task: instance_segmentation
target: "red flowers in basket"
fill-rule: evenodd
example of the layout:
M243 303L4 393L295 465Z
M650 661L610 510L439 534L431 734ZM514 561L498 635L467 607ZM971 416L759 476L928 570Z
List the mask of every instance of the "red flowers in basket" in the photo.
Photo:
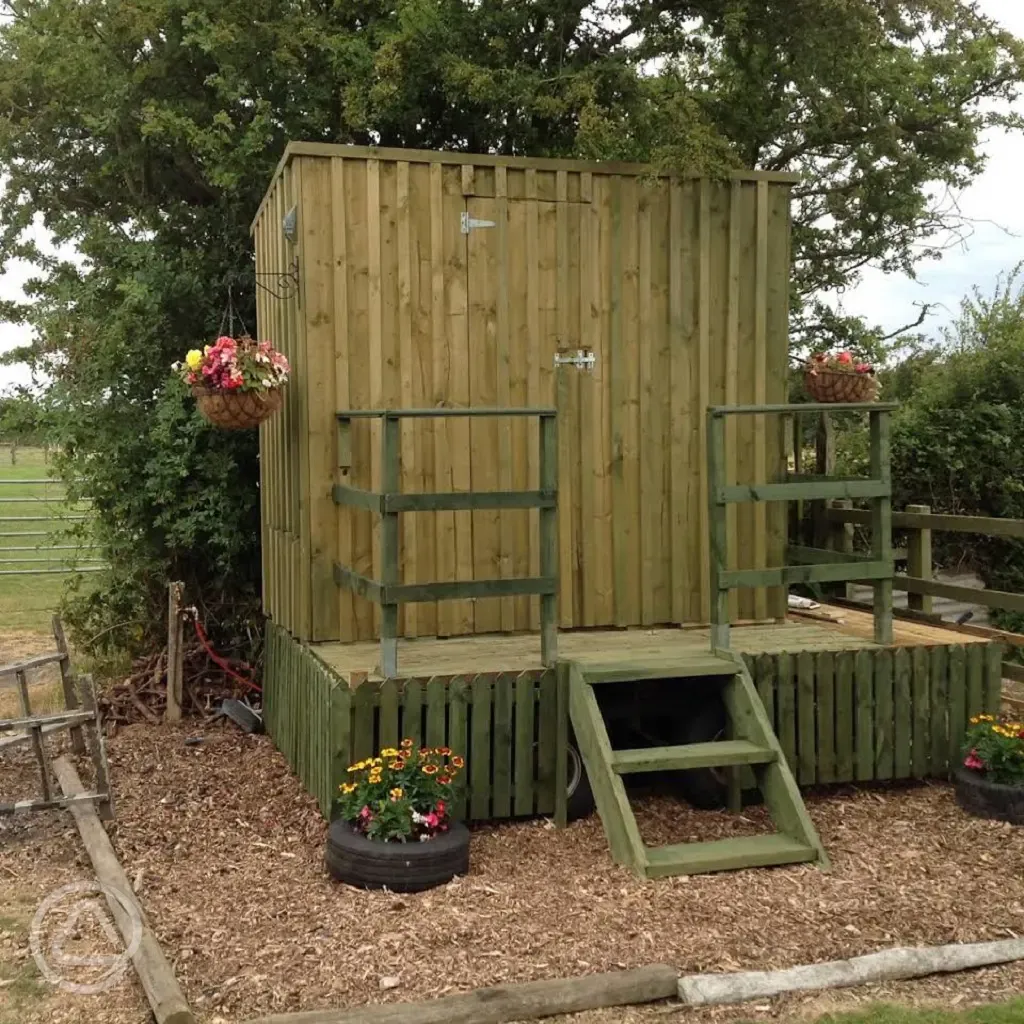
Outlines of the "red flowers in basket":
M249 391L264 393L281 387L287 382L290 370L287 358L273 348L269 341L256 341L246 335L238 339L226 335L218 338L213 345L205 347L203 351L196 349L188 352L183 363L175 363L173 368L187 384L222 392Z
M871 376L875 373L873 366L863 361L857 362L849 351L844 350L834 355L830 353L816 353L811 356L806 368L811 374L825 370Z

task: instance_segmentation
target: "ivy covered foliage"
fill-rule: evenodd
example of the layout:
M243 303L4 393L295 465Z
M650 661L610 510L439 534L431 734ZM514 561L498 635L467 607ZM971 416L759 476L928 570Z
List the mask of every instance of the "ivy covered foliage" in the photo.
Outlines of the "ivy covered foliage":
M170 362L216 335L229 283L248 327L255 329L249 222L287 139L603 158L625 157L715 173L736 165L794 172L795 331L838 335L848 326L815 303L818 291L848 285L867 262L901 270L930 255L929 231L955 226L955 213L934 204L935 183L956 189L980 171L979 137L993 123L1017 124L1007 110L1023 74L1024 48L969 0L187 0L0 0L0 164L7 181L0 203L0 264L16 256L33 261L40 271L27 306L6 303L0 315L32 325L35 342L21 355L50 380L46 403L62 453L62 471L97 506L113 569L95 598L77 607L80 634L92 635L116 621L135 624L105 637L140 645L153 640L166 579L182 577L191 593L239 633L257 612L258 548L255 437L216 434L196 420L183 390L167 382ZM70 262L37 248L28 229L34 222L80 255Z

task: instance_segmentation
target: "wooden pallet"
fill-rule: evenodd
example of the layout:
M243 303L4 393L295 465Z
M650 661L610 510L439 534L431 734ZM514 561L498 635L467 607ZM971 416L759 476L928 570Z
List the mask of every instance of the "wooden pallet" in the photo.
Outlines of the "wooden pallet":
M742 661L722 656L696 654L669 668L647 669L636 666L582 666L576 662L562 662L559 669L568 676L570 717L614 860L648 878L807 862L827 867L829 862L751 677ZM651 848L643 844L622 777L635 772L690 770L709 767L732 768L731 776L737 780L739 769L750 769L778 832L770 834ZM729 740L630 750L613 750L594 687L606 682L635 680L642 678L686 679L720 685L730 725ZM738 803L738 781L734 782L736 803Z

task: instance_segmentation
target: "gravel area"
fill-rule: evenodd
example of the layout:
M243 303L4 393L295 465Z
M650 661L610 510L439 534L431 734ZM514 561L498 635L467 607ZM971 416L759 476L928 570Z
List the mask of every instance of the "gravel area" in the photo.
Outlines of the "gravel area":
M968 818L955 807L950 788L942 785L842 791L810 796L808 807L834 864L829 874L807 865L642 883L611 863L597 817L557 830L542 821L479 828L474 833L471 873L436 891L404 896L356 891L329 881L321 867L325 826L313 802L266 737L247 737L231 726L193 729L137 725L120 730L109 745L118 804L114 843L193 1007L205 1024L235 1023L263 1013L433 997L478 986L667 962L685 971L767 969L861 954L894 945L995 939L1017 934L1024 926L1024 830ZM952 1004L1008 995L1024 988L1024 969L1011 967L839 996L811 997L734 1009L689 1011L663 1006L578 1015L573 1024L813 1017L816 1013L880 997ZM53 883L91 875L70 819L56 813L0 829L0 893L12 878L28 911ZM638 813L648 843L720 837L765 826L756 808L737 820L726 814L691 811L667 797L648 797ZM51 999L18 1015L19 1022L139 1022L138 990L128 982L103 1005L64 997L57 1016ZM382 989L381 978L398 979L396 987Z

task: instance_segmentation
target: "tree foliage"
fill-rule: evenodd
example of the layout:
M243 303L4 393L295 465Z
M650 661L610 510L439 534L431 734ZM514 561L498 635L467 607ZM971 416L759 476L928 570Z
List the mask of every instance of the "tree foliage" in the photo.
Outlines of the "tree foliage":
M25 355L49 381L47 401L64 451L63 471L96 500L109 537L123 553L107 603L146 609L156 598L155 582L180 574L204 597L236 601L256 593L258 555L255 440L211 433L190 414L186 397L166 384L168 363L217 330L228 284L250 326L253 319L252 265L247 226L286 140L299 139L543 155L644 159L664 166L717 172L737 164L802 174L794 190L794 312L803 331L840 333L849 325L824 319L816 293L848 285L867 263L903 270L934 253L928 234L951 223L934 191L963 187L980 171L979 135L993 124L1017 125L1006 106L1022 77L1022 44L964 0L215 0L4 0L0 44L0 162L7 179L0 205L0 260L25 257L40 267L27 306L5 303L0 314L32 325L35 341ZM35 220L82 257L70 263L37 248L28 230Z

